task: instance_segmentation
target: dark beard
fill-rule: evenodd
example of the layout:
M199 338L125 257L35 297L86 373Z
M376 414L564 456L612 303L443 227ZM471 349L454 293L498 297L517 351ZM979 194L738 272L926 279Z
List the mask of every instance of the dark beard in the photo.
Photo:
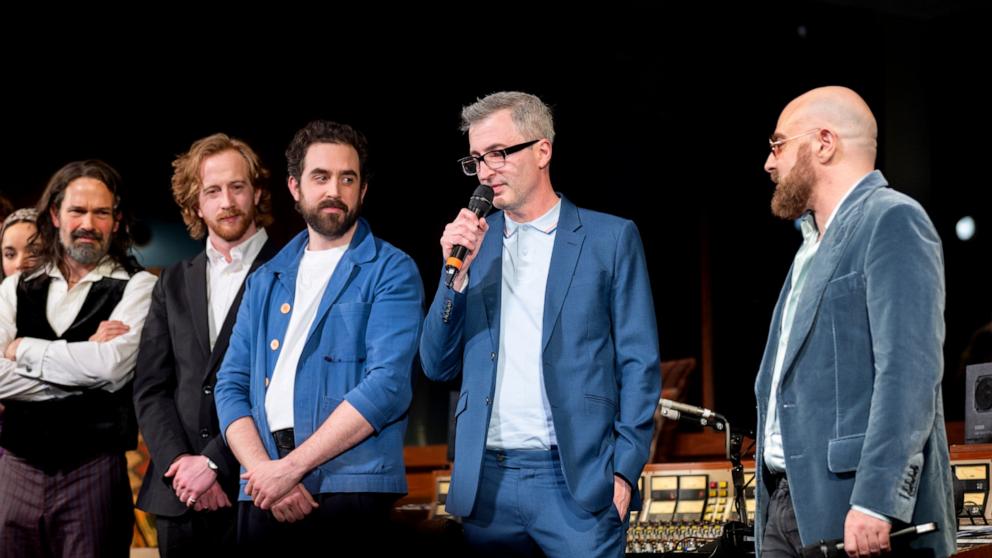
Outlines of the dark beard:
M328 239L337 239L344 235L356 223L362 204L361 197L357 202L355 208L350 210L338 197L321 200L316 206L309 206L302 202L296 202L296 207L309 227ZM330 214L325 214L320 211L325 208L336 208L344 211L344 215L334 213Z
M809 208L815 180L815 176L812 164L811 149L808 143L798 148L796 164L786 177L779 178L777 174L773 173L772 178L776 185L771 204L772 213L777 217L789 220L794 220L798 218Z

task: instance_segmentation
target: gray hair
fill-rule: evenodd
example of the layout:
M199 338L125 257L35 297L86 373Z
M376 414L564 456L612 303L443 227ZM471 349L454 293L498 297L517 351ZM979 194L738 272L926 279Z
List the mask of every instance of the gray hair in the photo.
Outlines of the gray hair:
M551 108L535 95L521 92L510 91L494 93L479 99L473 104L463 107L461 115L462 121L460 127L460 131L467 132L471 126L501 110L510 110L512 120L521 134L527 139L540 139L544 138L553 143L555 134Z

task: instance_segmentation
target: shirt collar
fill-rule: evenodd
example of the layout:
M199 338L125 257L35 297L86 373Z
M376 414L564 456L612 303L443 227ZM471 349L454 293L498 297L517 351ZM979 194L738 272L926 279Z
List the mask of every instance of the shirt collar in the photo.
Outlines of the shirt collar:
M517 223L511 219L507 214L505 218L504 238L510 238L516 233L518 229L525 226L549 235L555 232L557 228L561 207L561 198L557 203L543 215L529 222L523 223Z
M78 284L89 282L96 282L106 277L118 279L128 279L130 276L125 269L121 266L111 256L104 256L93 270L79 280ZM54 265L48 265L33 276L43 273L60 280L66 281L58 266Z
M252 261L261 250L268 238L267 234L264 228L259 228L250 238L230 249L231 260L230 265L238 264L243 261ZM229 264L223 254L215 248L208 237L206 244L206 254L210 262L213 264L224 266Z
M800 216L799 221L800 229L805 243L814 243L819 239L819 234L812 211L808 210Z

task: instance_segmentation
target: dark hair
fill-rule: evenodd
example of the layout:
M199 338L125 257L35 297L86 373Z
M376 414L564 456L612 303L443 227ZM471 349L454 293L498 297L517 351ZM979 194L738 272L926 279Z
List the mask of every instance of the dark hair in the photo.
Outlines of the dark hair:
M131 216L123 191L122 180L119 173L108 164L100 160L86 160L68 163L56 172L50 179L36 207L38 214L37 222L38 234L42 247L38 266L52 265L57 266L65 272L62 266L65 255L65 249L60 240L58 230L52 219L52 212L59 213L68 185L79 178L90 178L101 181L114 196L114 216L119 225L116 231L112 233L108 254L131 275L143 268L130 253L133 240L130 232Z
M367 185L369 178L367 170L368 154L368 146L366 138L362 133L348 125L326 120L316 120L310 122L296 133L286 151L288 175L300 182L306 153L311 144L326 143L348 145L354 148L358 154L360 167L360 181L363 186Z
M12 203L9 199L2 195L0 195L0 220L4 219L14 211L14 207Z

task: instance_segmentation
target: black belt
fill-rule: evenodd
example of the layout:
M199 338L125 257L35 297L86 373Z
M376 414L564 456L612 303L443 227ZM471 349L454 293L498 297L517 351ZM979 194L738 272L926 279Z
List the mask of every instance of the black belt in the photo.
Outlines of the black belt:
M281 455L283 452L288 453L295 449L295 438L293 428L289 428L271 432L278 450L279 448Z

